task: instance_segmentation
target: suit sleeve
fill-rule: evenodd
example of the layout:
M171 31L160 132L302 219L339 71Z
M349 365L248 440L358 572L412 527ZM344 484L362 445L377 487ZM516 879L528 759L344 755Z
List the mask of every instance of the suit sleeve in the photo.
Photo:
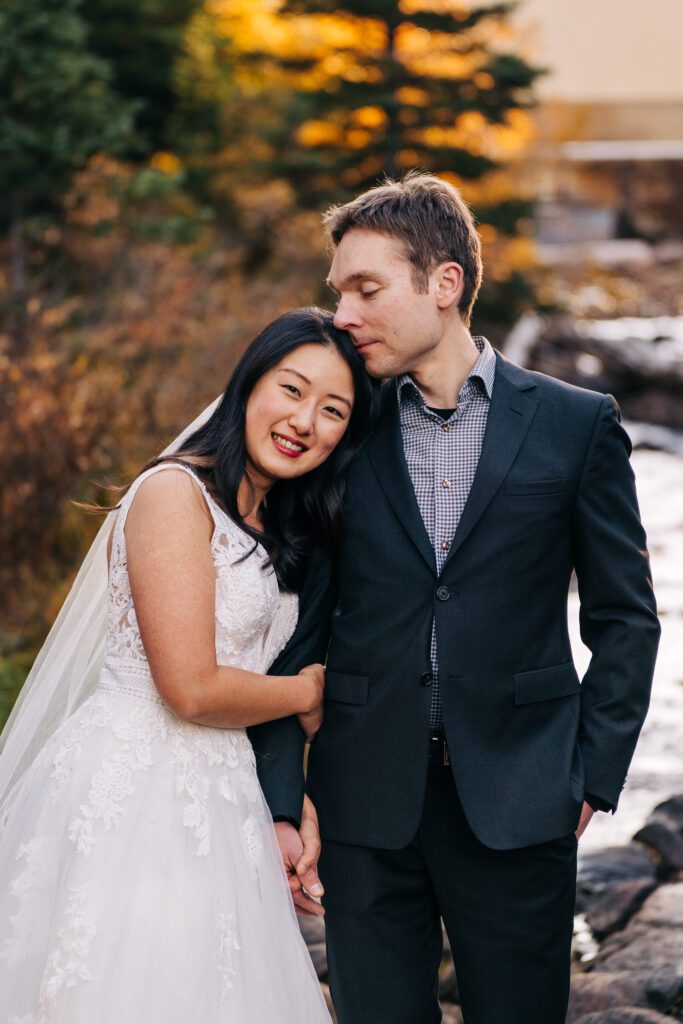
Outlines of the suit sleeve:
M581 638L593 655L582 683L579 743L585 767L585 791L615 809L648 707L660 630L649 567L645 533L640 521L634 477L629 461L631 442L620 424L618 407L610 395L605 398L598 410L577 493L574 524L574 556L579 589Z
M247 731L255 753L259 780L272 815L275 819L287 819L299 825L305 786L303 759L305 736L295 716L250 727ZM324 663L328 647L331 615L336 601L332 579L331 557L320 549L315 549L311 556L306 577L299 599L299 617L297 627L286 647L269 669L269 675L294 675L304 666L314 663Z

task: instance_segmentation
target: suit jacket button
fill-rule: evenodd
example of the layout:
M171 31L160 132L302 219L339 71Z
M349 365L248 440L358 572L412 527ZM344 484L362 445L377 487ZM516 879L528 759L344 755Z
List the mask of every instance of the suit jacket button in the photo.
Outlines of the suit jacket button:
M450 598L451 594L447 587L442 586L437 589L436 594L437 598L441 601L446 601Z
M430 672L424 672L420 677L420 682L423 687L427 687L432 685L433 679L433 674Z

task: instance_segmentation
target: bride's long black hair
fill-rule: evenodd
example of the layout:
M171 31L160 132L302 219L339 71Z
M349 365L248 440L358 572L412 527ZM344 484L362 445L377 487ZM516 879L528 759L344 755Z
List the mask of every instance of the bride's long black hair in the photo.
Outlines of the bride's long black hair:
M348 333L335 327L332 314L316 307L308 307L287 312L268 325L251 343L238 363L219 404L207 422L186 439L179 449L171 455L152 460L145 469L164 461L182 461L191 466L232 519L247 533L265 546L282 589L296 591L300 587L307 554L312 544L333 548L337 540L342 522L346 470L373 427L378 408L379 385L368 376ZM355 395L353 408L346 431L331 455L317 468L300 477L278 480L270 490L262 512L263 532L257 532L244 521L238 507L238 491L247 467L245 432L247 402L256 382L293 350L304 344L318 344L333 347L345 361L351 370Z

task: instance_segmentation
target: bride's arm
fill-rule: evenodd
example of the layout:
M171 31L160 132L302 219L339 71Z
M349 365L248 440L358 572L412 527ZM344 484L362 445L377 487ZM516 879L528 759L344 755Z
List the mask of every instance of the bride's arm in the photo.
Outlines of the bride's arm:
M129 577L139 629L155 684L164 701L182 718L207 725L229 728L242 727L313 710L322 698L323 667L310 667L295 676L266 676L238 668L217 665L215 654L215 571L210 549L213 521L200 490L186 472L168 470L151 476L141 484L128 512L125 529Z

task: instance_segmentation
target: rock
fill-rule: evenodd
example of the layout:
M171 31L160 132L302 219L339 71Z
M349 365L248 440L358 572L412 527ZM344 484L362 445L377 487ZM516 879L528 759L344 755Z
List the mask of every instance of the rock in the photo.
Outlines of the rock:
M597 958L595 972L629 972L633 980L641 985L648 1003L656 1009L667 1011L683 996L683 930L675 927L650 927L640 923L638 914L624 931L613 935L606 941Z
M647 1004L643 987L626 972L592 972L572 976L567 1019L567 1024L572 1024L587 1014L602 1010L607 1010L616 1006L646 1006Z
M442 1024L464 1024L464 1019L460 1007L453 1004L442 1004Z
M333 1024L337 1024L337 1018L334 1009L328 984L321 983L321 990L325 999L328 1009L332 1018Z
M612 885L606 885L602 891L594 892L586 902L585 918L597 939L602 940L613 932L622 929L641 906L648 895L652 893L656 886L655 880L635 879L618 882Z
M601 939L624 927L656 885L657 868L652 858L645 849L635 844L624 846L607 848L581 858L578 868L576 914L583 915L597 939Z
M299 916L298 919L300 931L307 945L311 945L325 941L325 926L324 917L314 916Z
M645 926L681 929L681 954L683 958L683 882L662 885L658 890L649 897L637 916L638 923ZM657 942L656 935L653 935L653 942Z
M308 951L319 979L324 979L327 977L328 969L325 943L316 943L308 946Z
M662 822L650 821L635 834L634 839L655 850L662 859L662 871L677 871L683 869L683 838L668 828Z
M633 838L655 850L662 859L663 873L683 870L683 797L678 796L663 802L654 809L644 827Z
M624 1006L588 1014L575 1019L574 1024L671 1024L672 1019L655 1011L634 1007Z
M683 834L683 794L669 798L656 806L653 811L650 820L662 818L666 819L672 828Z
M632 844L626 846L610 847L585 856L580 859L577 878L578 890L580 897L603 891L605 887L624 881L639 879L655 882L656 878L656 867L650 856L641 847ZM585 907L577 907L577 911L583 912Z
M449 960L442 964L439 974L439 990L440 998L446 1000L455 1002L459 1001L459 992L457 978L454 966L449 957Z

